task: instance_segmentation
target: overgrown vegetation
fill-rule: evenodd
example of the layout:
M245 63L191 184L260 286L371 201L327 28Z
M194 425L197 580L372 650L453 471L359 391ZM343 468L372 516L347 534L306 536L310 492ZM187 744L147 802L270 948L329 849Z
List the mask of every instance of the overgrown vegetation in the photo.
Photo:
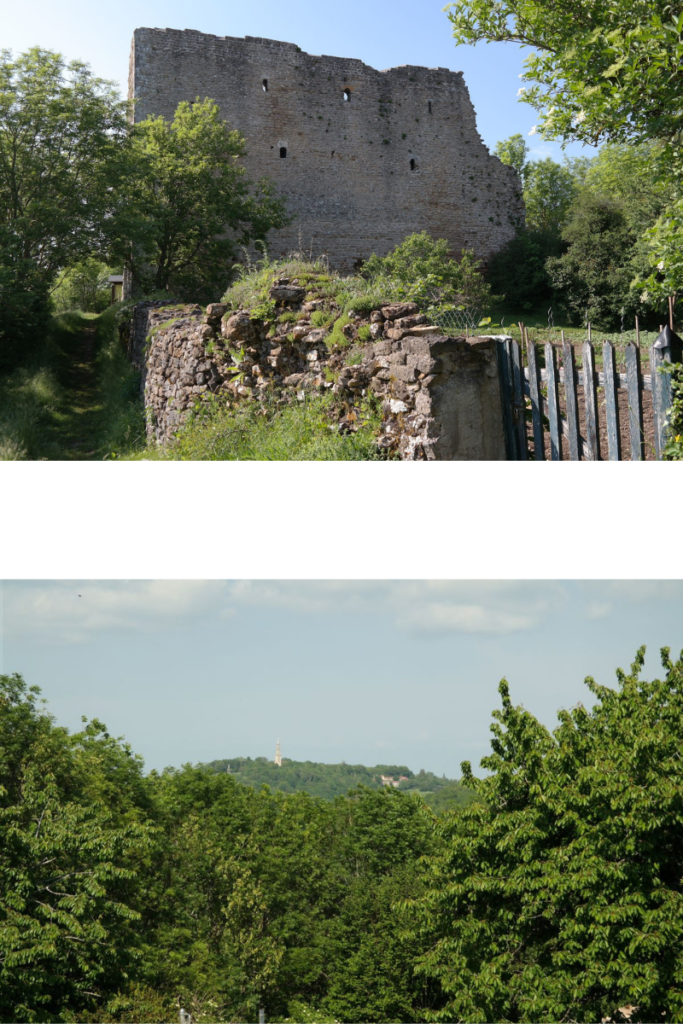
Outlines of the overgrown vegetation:
M118 320L126 311L120 307L111 307L98 318L73 311L53 317L42 348L29 363L0 378L0 460L38 460L99 459L109 457L113 451L133 451L145 443L144 419L140 397L140 378L127 359L119 341Z
M678 754L683 717L683 657L674 664L664 649L662 679L642 680L643 649L628 674L618 671L616 690L586 680L594 706L562 710L553 733L511 699L506 681L501 682L502 708L493 714L491 754L481 761L486 775L478 780L465 761L463 781L477 801L435 815L416 794L432 779L398 765L373 768L408 777L401 789L361 786L323 800L300 790L321 781L321 766L290 763L290 793L239 783L239 775L192 765L145 774L141 760L95 718L74 734L56 725L19 675L0 678L0 1020L30 1022L176 1022L182 1006L196 1023L253 1021L263 1006L268 1021L438 1021L679 1020L683 1009L679 982L683 917L679 892L683 772ZM229 766L258 784L265 762L235 757ZM330 766L335 791L359 766Z
M234 408L217 399L200 405L172 442L164 447L152 445L130 457L149 460L220 461L360 461L382 459L386 457L377 446L376 437L379 426L379 413L369 400L357 405L358 428L353 432L340 431L336 416L332 415L333 397L323 395L304 398L294 404L278 404L274 401L250 402Z

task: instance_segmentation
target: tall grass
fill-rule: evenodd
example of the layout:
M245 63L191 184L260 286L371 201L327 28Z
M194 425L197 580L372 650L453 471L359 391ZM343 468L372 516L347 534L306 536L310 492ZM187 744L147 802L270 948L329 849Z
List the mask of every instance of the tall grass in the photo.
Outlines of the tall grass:
M297 404L276 409L262 406L254 402L235 409L224 406L217 401L190 419L174 440L165 447L155 446L130 457L154 460L213 461L357 461L377 460L386 458L377 445L375 435L379 422L376 412L367 403L361 412L362 426L354 433L340 433L336 424L330 421L331 399L322 395Z
M104 459L131 454L144 448L146 442L144 413L140 390L140 374L132 367L120 342L118 328L122 317L128 315L128 311L122 307L112 306L100 315L97 324L97 348L96 365L101 409L98 436L95 440L99 457Z
M68 345L73 334L81 329L82 323L79 313L70 312L54 316L39 349L28 364L18 368L10 374L0 376L0 461L60 459L60 447L55 435L55 426L65 399L65 390L60 378L64 356L64 347Z

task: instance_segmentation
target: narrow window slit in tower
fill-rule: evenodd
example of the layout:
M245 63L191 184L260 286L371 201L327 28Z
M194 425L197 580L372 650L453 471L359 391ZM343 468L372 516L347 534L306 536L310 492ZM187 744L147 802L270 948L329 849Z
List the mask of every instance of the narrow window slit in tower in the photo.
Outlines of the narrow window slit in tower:
M262 87L264 92L268 92L268 79L264 78L262 81Z
M432 112L432 102L430 101L428 101L428 110L431 115Z
M281 146L279 150L280 159L281 158L286 158L287 154L287 148L283 146Z
M413 172L416 168L416 163L415 159L411 158L410 163L410 168Z
M351 92L349 88L345 89L343 94L344 100L345 101L350 101L351 97Z

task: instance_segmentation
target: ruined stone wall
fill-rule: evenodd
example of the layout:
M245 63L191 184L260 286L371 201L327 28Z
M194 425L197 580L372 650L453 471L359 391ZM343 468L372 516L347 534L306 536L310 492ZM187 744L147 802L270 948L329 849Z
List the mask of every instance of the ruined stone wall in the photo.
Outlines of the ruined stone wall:
M405 460L500 460L505 458L500 393L494 339L446 336L410 303L387 305L367 317L353 316L343 331L357 358L349 362L349 350L332 345L328 330L311 325L310 316L322 304L314 301L301 305L304 289L282 282L275 285L270 295L300 310L305 317L295 324L280 324L274 332L264 322L252 320L248 310L228 311L222 302L209 305L205 313L197 306L158 308L147 302L136 308L130 334L137 339L144 329L144 399L149 439L168 444L198 402L213 394L231 405L261 401L275 406L304 401L330 390L335 397L336 429L353 431L358 425L359 400L372 392L382 403L382 430L378 445ZM360 342L360 327L368 328L373 340Z
M455 254L468 247L484 260L514 235L513 223L524 217L520 183L515 171L489 154L476 130L475 113L461 72L405 65L379 72L358 60L305 54L294 44L257 38L218 37L190 30L135 29L130 60L129 95L136 100L135 120L154 114L171 118L180 100L215 98L226 121L245 135L247 143L246 170L253 180L264 176L274 181L295 218L292 226L268 236L272 255L283 255L302 248L316 256L326 252L332 265L348 271L373 253L386 254L409 234L426 229L431 235L448 239Z

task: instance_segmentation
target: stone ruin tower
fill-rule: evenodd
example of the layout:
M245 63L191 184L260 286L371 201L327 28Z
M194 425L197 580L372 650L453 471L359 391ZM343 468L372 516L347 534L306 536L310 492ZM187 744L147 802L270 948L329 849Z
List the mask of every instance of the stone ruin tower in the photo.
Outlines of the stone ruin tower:
M209 97L217 101L223 118L246 137L245 169L252 180L268 176L286 200L293 222L287 229L269 233L270 255L280 256L301 248L315 257L325 253L333 267L350 272L372 253L386 254L409 234L426 229L432 236L449 239L453 255L468 247L485 260L508 241L524 214L520 183L515 171L490 155L477 132L474 109L461 72L406 65L379 72L356 59L307 55L294 44L251 37L220 37L189 30L139 28L134 31L130 61L129 98L136 100L134 116L137 121L151 114L172 118L179 101Z

